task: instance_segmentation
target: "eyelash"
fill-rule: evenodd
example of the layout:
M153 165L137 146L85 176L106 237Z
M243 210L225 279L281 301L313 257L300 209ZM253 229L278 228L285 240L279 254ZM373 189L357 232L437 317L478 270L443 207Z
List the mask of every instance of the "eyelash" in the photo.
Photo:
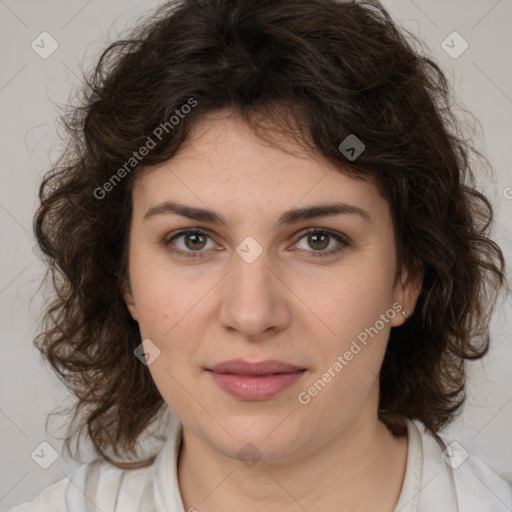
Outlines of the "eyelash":
M306 251L308 252L312 252L312 257L326 257L335 255L350 245L345 239L335 232L321 228L313 228L308 231L302 232L295 243L297 243L303 238L311 234L315 234L328 235L341 244L337 248L326 251ZM178 249L170 249L171 244L175 239L187 234L204 235L211 238L208 233L197 228L183 230L173 235L171 238L164 240L163 245L172 252L179 255L190 258L203 258L204 251L185 251Z

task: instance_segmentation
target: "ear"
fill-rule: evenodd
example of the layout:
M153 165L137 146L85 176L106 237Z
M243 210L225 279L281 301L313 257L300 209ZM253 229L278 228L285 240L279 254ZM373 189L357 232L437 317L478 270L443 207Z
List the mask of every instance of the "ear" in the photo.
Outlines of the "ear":
M122 292L123 298L131 315L134 320L138 322L138 317L135 302L131 288L131 285L127 282L125 282L122 287Z
M422 288L424 272L422 270L412 271L404 266L399 277L396 282L393 296L394 304L398 303L401 307L400 313L396 315L391 321L391 325L394 327L401 325L407 320L406 316L401 312L403 311L408 317L413 314L416 304L418 298Z

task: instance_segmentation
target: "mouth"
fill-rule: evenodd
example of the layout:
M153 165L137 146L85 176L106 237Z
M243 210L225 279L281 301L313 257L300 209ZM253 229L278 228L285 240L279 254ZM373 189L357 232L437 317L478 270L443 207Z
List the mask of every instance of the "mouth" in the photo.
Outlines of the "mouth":
M238 399L250 401L261 401L272 397L288 388L297 382L307 370L290 364L275 360L269 360L253 363L238 359L223 362L206 369L216 384L224 391Z

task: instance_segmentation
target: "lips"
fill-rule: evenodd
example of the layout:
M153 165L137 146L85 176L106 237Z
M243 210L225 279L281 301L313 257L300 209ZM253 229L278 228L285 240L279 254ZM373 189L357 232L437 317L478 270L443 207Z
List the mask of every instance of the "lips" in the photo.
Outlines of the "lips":
M241 359L236 359L219 363L208 369L216 373L261 376L275 374L291 373L303 370L302 368L276 360L267 360L255 363L248 362Z
M271 398L297 382L307 370L296 366L276 360L269 360L253 363L238 359L223 362L215 365L207 370L216 384L225 392L238 399L248 401L259 401Z

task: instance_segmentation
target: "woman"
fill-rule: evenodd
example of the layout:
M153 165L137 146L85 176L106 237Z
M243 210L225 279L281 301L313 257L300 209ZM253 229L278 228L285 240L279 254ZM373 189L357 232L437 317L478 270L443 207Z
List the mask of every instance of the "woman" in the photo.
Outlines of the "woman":
M85 432L98 457L13 511L147 511L294 510L407 512L511 510L512 486L460 446L439 435L464 404L465 360L483 357L489 348L488 325L497 294L505 284L503 252L487 235L493 212L487 199L472 186L471 147L462 137L450 107L446 78L434 62L419 54L377 2L189 0L164 6L128 39L114 44L102 55L82 102L68 121L72 134L66 154L42 184L35 228L39 245L48 258L58 296L46 311L46 325L36 344L77 399L66 443ZM154 457L139 458L136 447L153 426L169 426L167 441Z

